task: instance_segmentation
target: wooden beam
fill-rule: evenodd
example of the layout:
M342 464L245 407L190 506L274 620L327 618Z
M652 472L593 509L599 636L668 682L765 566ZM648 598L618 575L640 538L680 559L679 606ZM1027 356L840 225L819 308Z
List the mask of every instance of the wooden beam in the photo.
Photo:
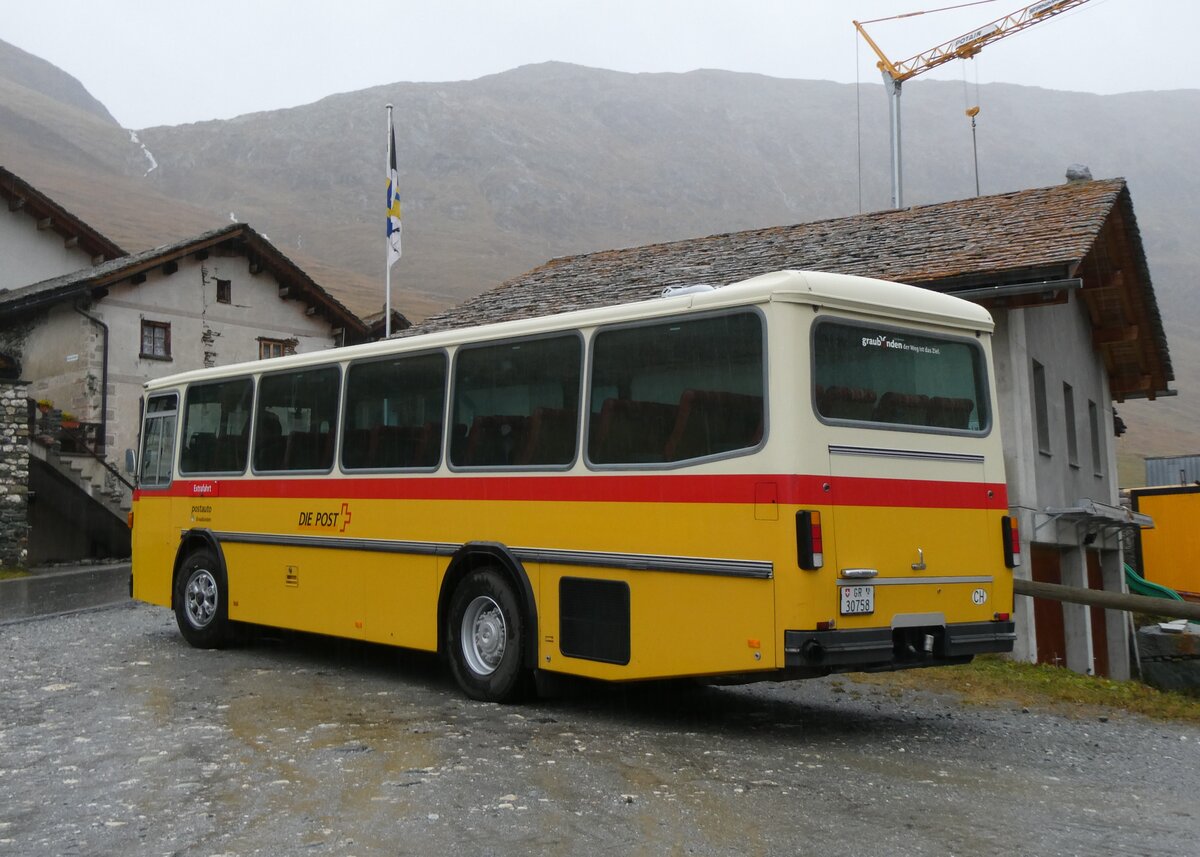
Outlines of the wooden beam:
M1083 604L1130 612L1184 619L1200 619L1200 603L1182 601L1061 585L1014 578L1014 593L1041 599Z
M143 272L139 272L130 277L130 282L135 285L141 284L145 282L147 278L146 274Z
M43 218L42 218L37 221L37 230L43 230L48 229L52 227L52 219L48 216Z
M24 197L14 197L9 200L8 207L11 212L15 212L24 207L26 201Z
M79 239L77 235L72 235L64 240L64 247L69 249L77 246Z
M162 268L163 274L167 276L174 274L178 271L178 263L173 260L164 264Z
M192 256L198 261L203 261L209 258L209 253L208 249L202 249L195 252Z
M1130 325L1125 327L1118 327L1098 328L1093 330L1092 334L1093 346L1098 347L1108 344L1130 342L1136 341L1140 335L1137 325Z

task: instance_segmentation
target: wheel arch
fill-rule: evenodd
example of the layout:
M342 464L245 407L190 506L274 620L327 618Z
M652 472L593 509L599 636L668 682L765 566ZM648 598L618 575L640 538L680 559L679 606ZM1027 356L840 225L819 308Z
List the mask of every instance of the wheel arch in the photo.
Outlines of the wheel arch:
M437 642L439 655L445 655L445 647L449 607L456 587L468 574L477 569L487 567L495 567L508 578L513 587L524 615L524 654L522 666L529 668L537 668L538 614L532 585L523 564L507 546L493 542L469 542L456 550L442 579L437 606Z
M211 550L225 580L229 581L224 555L219 541L210 529L204 528L193 528L182 533L175 557L172 572L171 597L171 608L175 607L175 596L177 577L184 561L195 550L205 548Z

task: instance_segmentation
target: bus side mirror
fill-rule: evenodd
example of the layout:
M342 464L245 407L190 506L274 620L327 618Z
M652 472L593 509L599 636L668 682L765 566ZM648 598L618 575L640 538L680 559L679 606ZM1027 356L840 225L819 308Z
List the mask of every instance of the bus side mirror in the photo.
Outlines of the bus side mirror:
M125 470L128 475L136 475L136 458L134 450L126 448L125 453Z

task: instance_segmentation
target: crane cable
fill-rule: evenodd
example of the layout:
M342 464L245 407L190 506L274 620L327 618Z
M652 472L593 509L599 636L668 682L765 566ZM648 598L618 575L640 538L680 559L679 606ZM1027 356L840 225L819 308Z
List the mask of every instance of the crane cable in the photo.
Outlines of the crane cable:
M962 70L964 109L965 115L970 118L971 136L974 164L975 186L975 197L982 195L980 191L979 168L976 131L976 117L980 111L980 103L979 68L977 64L978 58L974 56L970 58L975 71L975 104L971 106L968 94L968 85L966 71L966 63L962 63Z
M934 9L911 12L858 22L863 25L911 17L940 12L953 10L992 3L997 0L974 0L974 2L967 2L956 5Z
M861 92L859 46L859 39L856 32L854 37L855 49L855 59L856 81L855 85L856 103L857 169L858 193L858 213L862 215L862 157L861 134Z

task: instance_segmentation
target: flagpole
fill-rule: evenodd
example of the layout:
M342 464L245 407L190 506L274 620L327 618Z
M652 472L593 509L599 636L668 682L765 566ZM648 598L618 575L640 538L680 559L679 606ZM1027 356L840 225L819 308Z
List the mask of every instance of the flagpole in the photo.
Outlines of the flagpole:
M385 339L391 337L391 304L390 273L392 265L390 243L385 248ZM387 162L385 166L385 174L390 175L392 156L391 147L394 143L394 136L392 120L393 105L389 102L386 106L387 114L388 142Z

